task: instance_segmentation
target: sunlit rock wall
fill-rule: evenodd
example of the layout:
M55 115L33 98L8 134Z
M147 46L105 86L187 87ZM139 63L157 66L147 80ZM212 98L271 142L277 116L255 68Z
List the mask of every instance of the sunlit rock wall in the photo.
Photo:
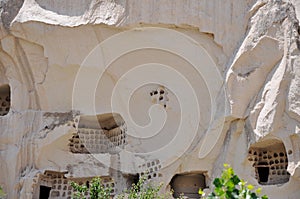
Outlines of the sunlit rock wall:
M43 0L1 0L0 5L1 18L0 29L0 183L9 198L70 198L73 192L68 182L73 181L87 184L94 176L101 176L105 184L113 186L113 196L121 192L145 172L149 181L164 182L163 191L174 190L175 198L182 192L195 199L199 186L207 191L213 187L212 180L220 174L224 163L229 163L240 177L262 189L271 198L299 198L300 192L300 142L299 133L300 111L299 88L300 84L299 31L300 5L297 1L213 0L157 0L65 0L61 1Z

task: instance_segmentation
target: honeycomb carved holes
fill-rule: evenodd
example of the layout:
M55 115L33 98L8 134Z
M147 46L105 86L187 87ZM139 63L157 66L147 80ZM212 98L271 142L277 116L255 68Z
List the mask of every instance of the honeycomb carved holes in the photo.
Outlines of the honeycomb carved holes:
M252 148L251 146L248 152L248 159L252 164L254 168L255 166L255 174L257 179L260 184L267 185L280 184L285 183L289 181L290 175L287 170L288 164L288 158L284 147L282 143L273 145L271 145L267 147L261 148Z
M165 108L167 108L167 103L169 100L168 96L168 92L165 88L161 86L162 87L160 87L156 89L151 91L150 94L151 99L152 103L159 104L163 106Z

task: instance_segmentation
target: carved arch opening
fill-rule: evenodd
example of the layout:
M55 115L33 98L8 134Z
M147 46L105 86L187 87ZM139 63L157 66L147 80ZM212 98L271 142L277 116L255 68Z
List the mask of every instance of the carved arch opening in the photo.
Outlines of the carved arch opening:
M289 181L290 175L287 170L288 164L288 159L285 147L283 142L277 139L269 139L253 144L250 148L248 152L248 159L251 163L255 170L255 175L257 180L259 184L266 185L282 184Z
M199 194L198 193L199 188L203 189L207 187L206 186L205 175L201 173L190 173L186 174L176 174L172 179L170 183L172 190L174 190L173 197L178 198L183 194L187 197L190 198L196 198L194 199L200 198Z

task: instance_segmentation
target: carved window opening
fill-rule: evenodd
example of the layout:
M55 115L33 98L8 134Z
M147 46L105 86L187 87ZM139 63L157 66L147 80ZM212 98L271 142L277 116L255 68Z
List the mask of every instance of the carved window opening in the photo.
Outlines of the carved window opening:
M289 181L290 175L287 171L288 163L288 159L286 151L283 143L276 139L270 139L255 144L250 147L248 154L248 159L252 164L255 169L256 175L257 181L258 179L259 184L266 185L282 184Z
M267 183L269 178L269 169L270 171L269 167L257 167L257 171L259 176L259 181L262 183Z
M125 174L124 177L126 180L126 187L128 190L133 186L131 185L136 184L138 183L140 178L139 174Z
M44 186L40 186L40 190L39 199L48 199L50 195L51 187Z
M0 116L4 116L8 114L11 106L11 95L10 86L6 84L1 86L0 87Z
M126 133L127 129L126 125L123 119L119 114L110 113L108 114L103 114L95 116L81 116L78 126L78 131L74 133L69 143L70 151L74 153L109 153L113 154L117 153L124 148L127 143L126 139L127 135Z
M138 166L139 175L142 176L146 175L147 180L149 180L157 178L162 177L162 174L159 172L162 167L162 166L159 160L157 159L154 160L146 162L143 164Z
M200 197L198 193L199 188L203 189L206 188L205 176L202 174L176 174L172 179L170 184L172 189L173 191L174 189L173 197L178 198L182 194L188 198L199 199Z
M167 103L169 100L168 96L168 92L166 88L162 86L160 86L156 89L151 91L150 94L151 100L153 103L162 105L165 108L167 108Z

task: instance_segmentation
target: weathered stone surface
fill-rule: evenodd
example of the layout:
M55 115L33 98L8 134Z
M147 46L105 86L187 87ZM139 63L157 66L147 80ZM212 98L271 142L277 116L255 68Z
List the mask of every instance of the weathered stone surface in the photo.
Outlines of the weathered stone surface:
M52 187L49 198L66 198L71 195L65 190L63 182L71 180L86 182L95 176L102 176L108 183L115 183L114 194L129 186L139 174L149 171L149 179L165 182L164 191L186 182L187 187L194 183L211 187L212 179L220 174L223 163L230 163L240 176L256 186L263 186L263 191L271 198L298 198L300 182L300 141L299 137L300 105L299 15L300 5L296 0L250 0L246 1L232 0L221 1L215 0L158 0L65 0L61 1L43 0L1 0L0 5L1 18L0 25L0 102L11 103L2 105L0 120L0 183L9 198L39 198L40 186ZM3 101L9 95L11 100ZM262 167L269 168L267 173Z

